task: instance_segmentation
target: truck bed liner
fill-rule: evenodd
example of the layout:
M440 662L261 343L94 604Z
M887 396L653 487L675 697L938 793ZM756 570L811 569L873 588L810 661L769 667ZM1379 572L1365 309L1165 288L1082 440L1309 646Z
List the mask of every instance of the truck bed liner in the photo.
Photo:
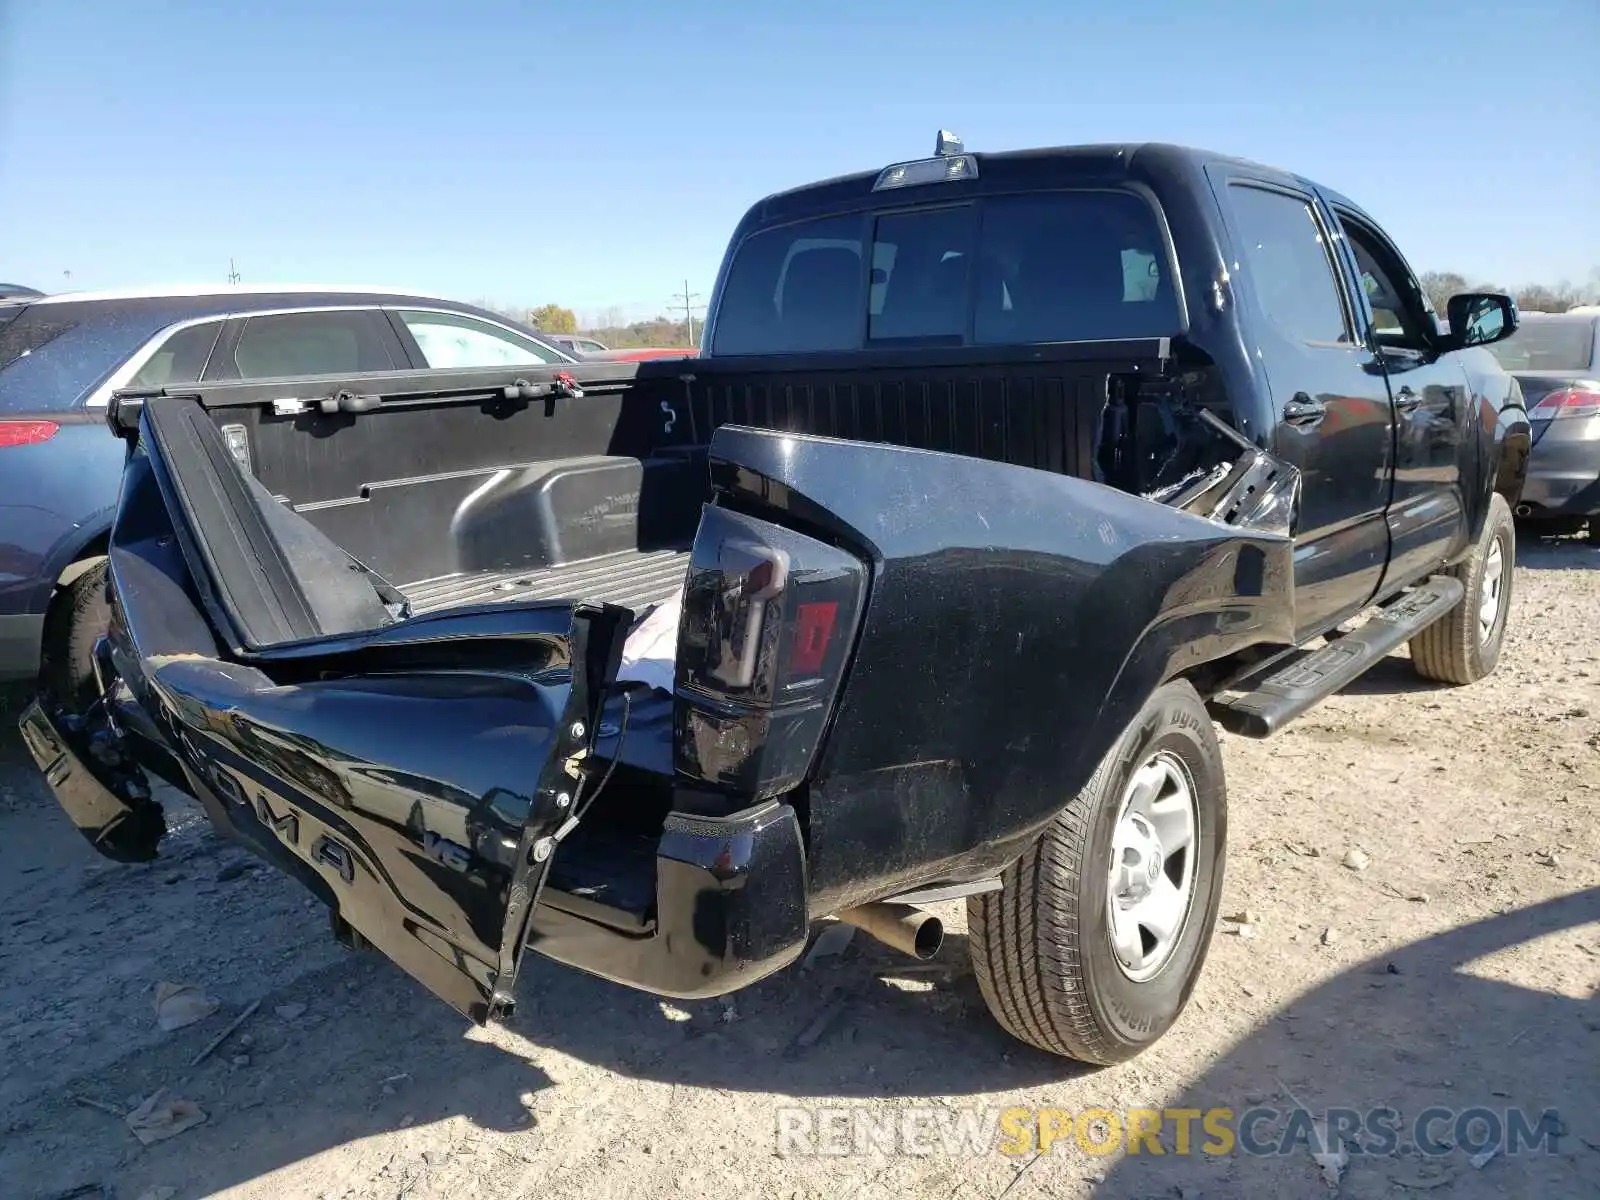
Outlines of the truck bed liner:
M419 615L452 607L501 601L567 598L613 603L636 609L671 597L681 586L688 567L689 552L685 550L629 550L550 567L513 569L448 575L402 585L401 590Z

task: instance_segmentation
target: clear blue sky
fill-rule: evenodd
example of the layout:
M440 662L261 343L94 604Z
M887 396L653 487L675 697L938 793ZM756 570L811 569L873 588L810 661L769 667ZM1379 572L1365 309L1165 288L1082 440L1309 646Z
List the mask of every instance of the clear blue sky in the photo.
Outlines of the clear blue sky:
M1419 0L1319 5L1154 0L965 2L870 0L501 3L332 0L0 0L0 278L50 288L109 286L225 278L231 254L246 282L301 280L397 284L463 298L656 312L683 282L707 292L727 235L746 205L777 188L930 152L937 127L954 128L978 151L1125 138L1190 142L1288 167L1349 193L1389 227L1418 269L1451 269L1504 284L1586 278L1600 263L1600 8L1598 0Z

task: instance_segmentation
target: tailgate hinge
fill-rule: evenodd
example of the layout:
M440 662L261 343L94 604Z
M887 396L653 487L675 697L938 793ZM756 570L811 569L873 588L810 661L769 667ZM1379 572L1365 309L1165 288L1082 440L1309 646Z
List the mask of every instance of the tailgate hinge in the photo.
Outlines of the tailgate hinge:
M487 1007L486 1020L508 1016L515 1006L514 989L534 911L558 845L577 825L587 789L593 784L587 765L597 741L605 700L618 671L631 610L613 605L575 607L571 629L571 681L568 697L518 845L516 864L509 887L495 978ZM560 820L552 832L544 832L552 822Z

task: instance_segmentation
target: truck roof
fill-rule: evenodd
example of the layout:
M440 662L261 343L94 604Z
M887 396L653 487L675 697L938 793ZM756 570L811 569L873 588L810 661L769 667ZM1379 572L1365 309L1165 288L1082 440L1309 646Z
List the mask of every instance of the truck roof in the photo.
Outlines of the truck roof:
M951 185L979 193L994 190L1047 187L1054 183L1123 182L1135 177L1135 163L1141 175L1160 168L1198 170L1210 163L1245 164L1255 170L1309 187L1310 181L1282 168L1191 146L1152 142L1066 145L995 152L963 150L978 163L977 180ZM873 184L887 167L895 164L886 163L874 168L805 184L769 195L751 210L761 223L795 218L871 198Z

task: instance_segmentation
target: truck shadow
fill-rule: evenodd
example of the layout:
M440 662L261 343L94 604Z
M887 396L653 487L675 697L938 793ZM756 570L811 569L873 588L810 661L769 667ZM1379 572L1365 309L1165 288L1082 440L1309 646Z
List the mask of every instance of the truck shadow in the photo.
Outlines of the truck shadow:
M1600 570L1600 543L1569 536L1546 536L1526 527L1518 526L1516 564L1520 568L1538 570Z
M81 1078L12 1122L0 1146L0 1179L25 1170L47 1197L96 1179L118 1178L129 1191L181 1179L184 1194L215 1194L340 1146L405 1129L458 1153L519 1160L534 1181L548 1171L546 1153L571 1137L622 1145L651 1141L651 1123L630 1109L669 1107L682 1088L726 1097L726 1134L765 1146L775 1105L821 1099L969 1098L974 1106L1038 1102L1083 1106L1107 1102L1092 1070L1036 1052L1006 1036L987 1016L967 963L964 937L952 934L934 965L913 965L868 941L805 972L797 965L728 1000L670 1003L534 958L527 964L515 1018L491 1032L473 1031L380 957L354 956L264 990L262 1011L240 1031L252 1035L246 1064L232 1040L196 1068L184 1069L226 1021L221 1014ZM1428 1105L1558 1107L1569 1121L1600 1111L1600 1081L1591 1070L1600 1014L1592 1000L1515 988L1461 970L1472 959L1600 919L1600 888L1427 938L1351 968L1281 1011L1167 1106L1246 1108L1249 1096L1287 1108L1287 1089L1310 1107L1392 1105L1410 1118ZM1170 1194L1169 1184L1221 1195L1305 1195L1316 1177L1304 1150L1281 1158L1129 1157L1102 1185L1110 1196ZM199 1103L211 1117L206 1124L130 1157L128 1132L114 1116L72 1103L72 1094L122 1102L161 1087ZM1388 1170L1417 1159L1358 1162L1352 1171ZM1563 1182L1517 1194L1569 1194L1571 1178ZM376 1185L391 1145L365 1166ZM275 1010L287 1002L306 1006L287 1018ZM286 881L264 877L250 886L289 887ZM608 1073L634 1081L621 1094ZM1570 1170L1565 1158L1537 1169ZM1600 1129L1574 1129L1600 1144Z
M1330 1193L1303 1140L1292 1146L1290 1112L1302 1105L1314 1117L1330 1119L1328 1110L1395 1110L1399 1146L1389 1149L1367 1128L1344 1143L1350 1159L1338 1194L1350 1196L1429 1194L1464 1196L1600 1195L1600 1074L1593 1069L1600 1050L1600 1012L1593 968L1594 939L1573 933L1600 920L1600 888L1591 888L1427 937L1358 964L1294 1001L1193 1083L1165 1102L1168 1109L1231 1109L1236 1131L1250 1109L1273 1110L1252 1126L1256 1153L1204 1154L1197 1135L1189 1156L1174 1155L1175 1137L1165 1136L1166 1155L1128 1155L1113 1168L1095 1195L1110 1198L1189 1194L1271 1197ZM1481 1170L1467 1161L1499 1123L1504 1140L1517 1118L1536 1131L1543 1112L1554 1109L1557 1118L1546 1127L1565 1131L1553 1144L1513 1151L1508 1141ZM1498 978L1494 956L1530 955L1544 962L1547 991L1516 986ZM1408 1150L1419 1132L1434 1139L1436 1154ZM1463 1115L1476 1108L1480 1123L1471 1126Z
M0 1141L0 1179L27 1172L48 1197L114 1174L136 1195L142 1187L182 1179L183 1194L210 1195L329 1150L402 1129L426 1130L453 1143L493 1134L481 1153L521 1155L536 1174L549 1125L571 1129L575 1113L589 1109L583 1077L607 1072L637 1080L628 1102L666 1106L679 1088L740 1094L762 1111L788 1098L893 1099L1009 1092L1074 1078L1089 1070L1040 1053L1007 1037L987 1016L966 960L965 936L951 935L936 963L914 965L869 941L804 973L798 964L729 999L674 1004L533 957L526 964L514 1018L490 1031L476 1031L375 954L352 956L266 992L260 1012L241 1030L252 1038L245 1050L232 1038L196 1069L183 1068L226 1024L227 1011L71 1082L70 1092L118 1107L163 1087L202 1106L208 1123L141 1152L132 1176L127 1166L128 1132L113 1115L74 1104L62 1092L34 1107ZM619 1112L609 1139L648 1139L649 1128ZM74 1158L53 1163L49 1146L74 1145ZM288 1002L306 1011L286 1020L275 1011ZM273 877L256 885L287 886Z

